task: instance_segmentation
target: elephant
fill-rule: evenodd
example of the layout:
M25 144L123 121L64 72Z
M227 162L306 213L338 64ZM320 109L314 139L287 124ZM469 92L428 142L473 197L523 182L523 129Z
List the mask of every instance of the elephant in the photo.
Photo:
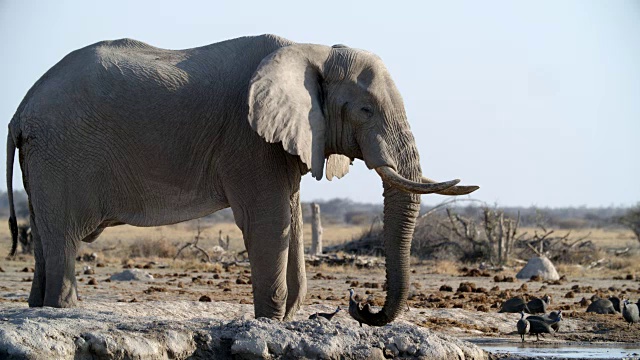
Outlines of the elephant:
M316 180L344 177L355 158L363 161L369 169L376 170L383 182L384 224L388 293L384 307L377 313L366 307L357 314L363 323L379 326L393 321L404 309L409 287L409 255L412 236L420 206L420 194L462 195L476 190L478 186L458 186L459 179L440 183L422 176L419 157L400 94L382 60L372 53L342 45L330 46L293 42L273 34L238 38L186 50L165 50L131 39L104 41L71 52L42 76L27 93L10 122L7 143L7 186L10 199L10 225L15 250L16 222L12 191L12 173L16 148L28 198L34 245L35 271L28 301L29 307L72 307L77 300L74 264L80 242L93 242L106 227L125 224L144 227L166 225L193 219L230 207L250 258L255 316L290 321L304 300L307 287L305 271L300 198L300 177L310 172Z

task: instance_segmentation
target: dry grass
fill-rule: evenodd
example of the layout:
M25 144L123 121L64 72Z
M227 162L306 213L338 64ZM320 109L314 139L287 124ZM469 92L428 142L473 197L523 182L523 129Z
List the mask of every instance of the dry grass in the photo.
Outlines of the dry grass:
M124 247L127 249L128 256L133 258L136 257L149 258L153 257L162 258L173 258L177 252L176 244L171 243L165 239L154 239L150 240L144 239L136 239L128 247Z
M435 274L458 275L461 264L457 262L453 261L445 260L438 260L434 261L423 261L421 264L426 265L430 268L430 272Z
M132 258L148 259L168 263L173 267L204 269L209 265L200 262L201 256L194 252L184 251L180 258L174 262L166 259L172 259L180 246L192 241L197 233L198 222L194 220L174 225L144 228L124 225L106 229L96 242L81 245L79 253L87 253L96 252L103 258L117 263ZM631 274L640 275L640 246L631 231L622 229L580 229L571 231L570 238L577 239L590 233L589 238L595 245L604 249L615 249L632 248L627 254L616 256L611 252L598 251L597 258L606 258L602 265L593 269L569 264L558 264L557 268L561 273L576 276L602 276ZM231 252L238 252L245 249L240 229L234 223L221 223L213 224L201 222L201 238L198 244L208 251L218 243L218 235L221 230L224 238L229 235ZM369 226L355 226L328 224L324 226L323 240L325 247L343 243L361 235ZM431 267L433 273L455 275L462 265L452 261L443 261L433 262L416 262ZM5 244L6 253L10 247L10 236L7 226L0 226L0 241ZM319 267L316 271L337 272L348 272L350 267ZM311 234L311 224L305 224L303 229L306 248L310 246ZM570 230L556 230L554 235L561 236ZM534 228L522 228L521 231L533 234Z
M569 239L576 240L585 237L593 242L596 246L604 248L613 248L638 247L640 244L636 239L632 231L627 229L604 229L600 228L596 229L592 228L587 228L583 229L575 229L571 230L563 229L548 229L551 230L555 230L551 237L562 237L569 233ZM533 236L534 232L543 233L539 228L530 227L519 228L518 235L527 232L528 236Z

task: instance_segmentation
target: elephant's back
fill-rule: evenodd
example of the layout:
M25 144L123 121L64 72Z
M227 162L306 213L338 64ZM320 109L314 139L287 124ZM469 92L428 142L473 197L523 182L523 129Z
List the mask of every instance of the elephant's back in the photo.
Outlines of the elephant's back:
M74 126L74 119L100 121L117 118L134 118L132 111L144 114L142 121L165 118L172 115L187 117L190 111L206 108L207 102L236 101L242 97L252 73L263 58L280 47L290 45L291 41L272 35L262 35L233 39L201 47L182 50L169 50L155 47L140 41L129 39L102 41L71 52L42 76L29 91L18 108L14 120L20 118L24 133L28 133L34 122L65 122L54 126ZM179 109L183 113L168 114L166 109ZM116 116L104 117L99 114L110 114Z

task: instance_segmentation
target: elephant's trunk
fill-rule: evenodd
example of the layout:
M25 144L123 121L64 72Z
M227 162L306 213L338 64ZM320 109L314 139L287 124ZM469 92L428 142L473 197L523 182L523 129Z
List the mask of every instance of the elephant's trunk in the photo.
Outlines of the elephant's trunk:
M410 193L393 186L383 178L384 193L384 217L383 236L386 255L386 265L387 297L383 308L378 313L373 313L367 304L361 310L358 306L352 315L357 321L373 326L382 326L394 320L405 309L410 285L409 278L410 252L411 244L416 221L420 208L420 195ZM399 144L402 150L398 152L400 155L396 162L399 175L409 181L417 183L421 182L421 173L418 154L412 134L408 133Z

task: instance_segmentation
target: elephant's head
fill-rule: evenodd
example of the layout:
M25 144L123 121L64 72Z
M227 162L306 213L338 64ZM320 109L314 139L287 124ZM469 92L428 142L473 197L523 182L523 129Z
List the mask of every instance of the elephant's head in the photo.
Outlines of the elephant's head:
M362 159L370 169L375 169L383 180L384 194L384 236L387 270L387 298L382 310L373 314L367 305L354 316L363 323L380 326L393 321L404 308L409 288L409 271L410 249L415 223L420 207L420 194L433 193L460 195L477 190L475 186L455 186L460 180L439 183L422 177L419 158L414 138L410 130L401 96L380 58L365 51L339 46L330 47L318 45L298 44L281 48L263 59L252 78L249 93L249 123L268 142L281 142L286 151L299 157L316 179L320 180L326 163L326 175L328 179L345 175L352 158Z

